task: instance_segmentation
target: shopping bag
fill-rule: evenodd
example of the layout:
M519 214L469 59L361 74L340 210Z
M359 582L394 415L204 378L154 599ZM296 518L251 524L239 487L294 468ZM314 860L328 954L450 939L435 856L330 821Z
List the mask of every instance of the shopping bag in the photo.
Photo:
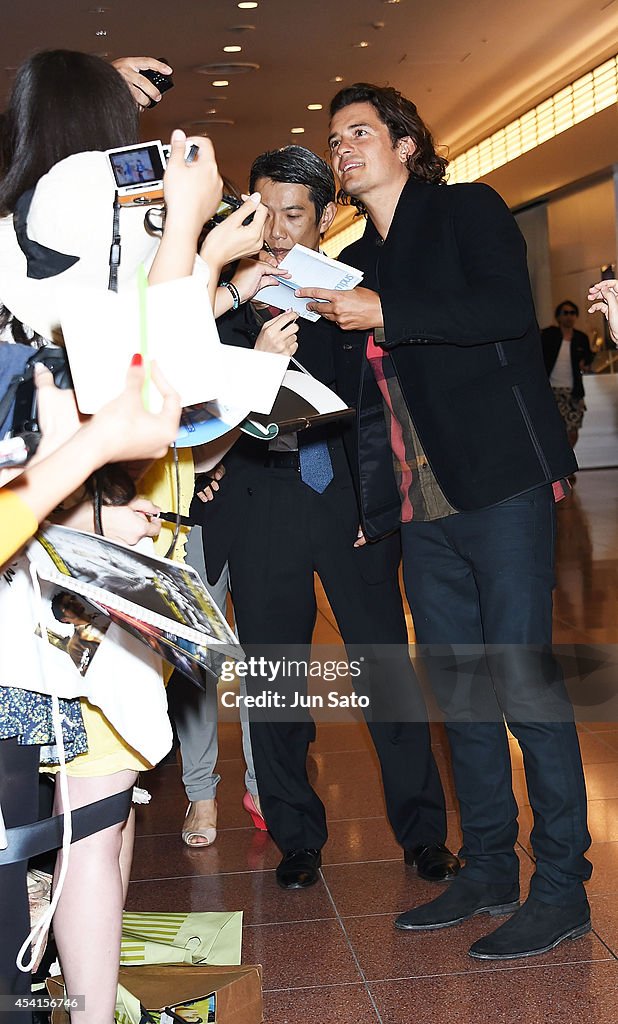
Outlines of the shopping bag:
M242 911L234 912L190 913L123 913L123 919L120 964L124 966L155 963L182 964L237 965L241 964L242 920Z
M194 1002L209 997L214 1005L215 1024L260 1024L263 1020L262 983L262 970L260 965L226 966L147 965L140 967L120 967L115 1017L117 1024L141 1024L146 1021L161 1024L166 1008ZM46 979L48 994L58 1001L65 993L62 976ZM70 1024L68 1016L64 1010L54 1010L51 1024Z

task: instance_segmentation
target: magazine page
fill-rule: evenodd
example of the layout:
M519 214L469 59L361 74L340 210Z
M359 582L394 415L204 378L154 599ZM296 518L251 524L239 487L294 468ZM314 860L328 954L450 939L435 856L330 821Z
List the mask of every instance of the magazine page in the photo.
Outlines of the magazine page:
M203 584L198 574L192 567L160 558L96 535L54 525L46 525L28 549L29 556L34 560L42 577L83 595L91 601L107 610L113 609L134 619L157 627L162 631L201 646L218 645L228 657L242 657L242 651L234 634Z
M157 763L170 748L172 740L159 654L115 623L95 604L78 595L68 585L71 577L61 576L59 585L40 579L40 599L33 586L28 555L22 554L5 567L0 578L0 685L71 698L83 696L102 710L119 734L151 764Z
M296 297L293 292L300 288L323 288L333 290L351 290L363 280L363 273L339 261L296 243L278 266L291 274L291 278L281 278L278 285L262 289L259 293L260 301L284 310L292 309L305 319L315 321L319 318L319 314L307 309L307 303L315 300Z

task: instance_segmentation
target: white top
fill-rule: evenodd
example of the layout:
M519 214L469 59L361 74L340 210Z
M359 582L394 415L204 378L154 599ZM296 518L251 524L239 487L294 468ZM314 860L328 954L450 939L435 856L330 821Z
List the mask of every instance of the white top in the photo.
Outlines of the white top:
M565 388L572 389L574 385L571 357L571 341L563 338L554 367L550 376L550 383L553 388Z

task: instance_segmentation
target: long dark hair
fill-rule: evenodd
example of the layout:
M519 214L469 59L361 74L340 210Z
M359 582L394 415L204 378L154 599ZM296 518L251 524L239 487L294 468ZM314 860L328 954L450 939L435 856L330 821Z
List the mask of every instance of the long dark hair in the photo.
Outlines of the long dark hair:
M138 109L127 85L119 73L102 59L80 52L65 50L51 50L37 53L22 64L18 71L1 128L0 139L0 214L5 215L13 211L16 200L22 193L35 186L39 179L57 162L76 153L92 150L103 150L136 143L138 139Z
M347 106L357 103L370 103L374 108L378 116L388 129L393 147L401 139L409 136L415 144L415 150L407 158L406 165L411 176L419 180L435 184L445 184L446 178L447 158L438 154L431 132L418 113L416 105L393 87L382 87L366 83L357 83L339 91L330 103L330 117ZM364 210L362 203L341 190L337 197L339 202L356 206L360 210Z

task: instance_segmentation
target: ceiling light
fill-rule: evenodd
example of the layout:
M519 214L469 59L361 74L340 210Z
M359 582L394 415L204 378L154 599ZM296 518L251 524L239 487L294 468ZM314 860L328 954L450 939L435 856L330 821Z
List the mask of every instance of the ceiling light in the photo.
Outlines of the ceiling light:
M605 62L563 88L514 120L451 160L449 167L449 182L473 181L487 174L534 149L596 113L616 104L618 97L618 55Z
M307 105L307 109L311 111L322 110L324 106L320 103L312 103Z
M229 85L229 81L227 80L216 80L211 83L214 87L225 87Z
M292 134L301 134L305 132L305 129L302 127L294 127L290 129L290 130Z
M223 51L227 53L234 53L243 51L241 45L227 45L223 47Z
M370 45L368 41L363 40L356 43L352 44L354 48L366 48Z
M337 75L328 80L331 82L338 83L344 81L343 76L339 75Z
M238 8L243 9L253 9L258 7L258 2L255 0L243 0L237 4Z
M95 35L98 37L106 37L107 35L107 30L102 28L103 29L100 29L96 30Z
M260 70L260 65L256 63L250 62L232 61L226 62L221 61L207 64L199 66L193 69L196 73L216 77L229 77L233 75L245 74Z

